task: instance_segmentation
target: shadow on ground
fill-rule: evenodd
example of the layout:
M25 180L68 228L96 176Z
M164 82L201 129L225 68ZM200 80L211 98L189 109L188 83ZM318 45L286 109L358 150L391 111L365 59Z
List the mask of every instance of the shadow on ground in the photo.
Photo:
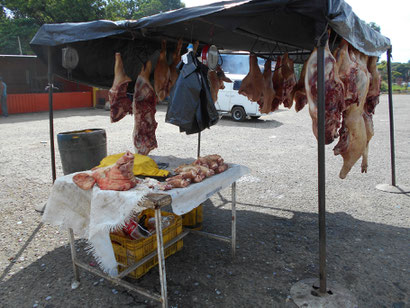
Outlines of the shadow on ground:
M258 204L238 204L237 219L237 236L238 246L236 258L232 260L229 244L191 234L185 238L183 249L166 260L169 302L171 307L293 307L288 298L291 286L303 278L318 277L318 223L316 214L285 210ZM335 281L350 290L358 299L359 307L390 307L394 304L403 304L407 302L409 293L408 250L409 229L358 220L344 213L327 213L327 268L328 280ZM23 307L31 307L36 303L41 307L157 307L158 305L141 296L129 292L80 269L81 285L76 291L70 288L73 273L69 246L65 245L50 252L25 268L10 276L10 271L16 272L16 265L10 264L1 275L0 297L4 307L10 307L10 303ZM229 207L222 208L207 200L204 204L204 231L228 235L231 229L231 212ZM158 269L154 268L136 283L159 293ZM86 244L77 240L79 258L92 265L95 261L85 252ZM262 213L267 209L279 214L275 216ZM376 273L367 268L378 266L380 270ZM219 195L223 204L230 202ZM396 277L388 282L384 277ZM252 208L251 212L241 207ZM370 303L368 294L372 294Z

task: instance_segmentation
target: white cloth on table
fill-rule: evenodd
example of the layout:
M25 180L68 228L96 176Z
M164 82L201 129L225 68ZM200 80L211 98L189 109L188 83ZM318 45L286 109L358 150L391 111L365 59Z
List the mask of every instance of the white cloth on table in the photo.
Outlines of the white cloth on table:
M144 209L138 205L139 203L151 190L145 186L139 185L127 191L102 190L96 185L90 190L83 190L76 185L72 179L75 174L70 174L57 179L54 184L43 215L43 221L65 229L72 228L75 234L88 240L92 252L101 269L112 276L118 275L117 264L109 235L109 232L115 228L123 226L125 222L135 212L140 212Z

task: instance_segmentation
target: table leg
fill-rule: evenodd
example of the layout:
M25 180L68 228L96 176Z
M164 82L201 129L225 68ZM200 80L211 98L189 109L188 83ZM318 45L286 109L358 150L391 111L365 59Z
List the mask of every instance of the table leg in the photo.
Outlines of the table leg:
M232 257L235 257L236 249L236 182L232 183Z
M158 260L159 270L161 289L161 296L162 306L163 308L167 308L168 307L167 296L167 288L166 275L165 264L164 249L162 231L161 214L161 210L156 208L155 213L156 233L157 240L157 244Z
M78 266L77 268L76 261L77 261L76 254L75 243L73 229L71 228L69 228L69 240L70 244L72 261L73 267L74 276L74 280L72 283L72 288L74 289L78 287L80 282L79 273Z

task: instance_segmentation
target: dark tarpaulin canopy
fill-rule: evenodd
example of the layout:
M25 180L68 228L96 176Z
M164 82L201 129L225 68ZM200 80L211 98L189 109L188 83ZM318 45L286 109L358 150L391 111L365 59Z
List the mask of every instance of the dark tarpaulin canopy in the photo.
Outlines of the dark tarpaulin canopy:
M172 52L179 37L186 43L197 40L203 45L213 43L220 49L252 51L256 53L279 54L288 51L297 53L295 60L300 62L305 60L328 24L338 35L344 38L360 51L368 55L378 56L390 47L390 40L370 28L353 13L351 7L342 0L235 0L215 3L198 7L184 8L147 17L134 21L128 20L115 22L106 20L78 23L46 24L41 27L30 43L33 50L43 61L47 62L48 47L52 46L53 72L63 77L98 87L109 88L113 81L114 52L121 52L126 72L134 81L140 71L142 63L150 59L155 63L159 52L161 39L166 39L168 43L168 56ZM68 46L75 48L79 55L79 62L76 68L69 72L62 66L62 49Z

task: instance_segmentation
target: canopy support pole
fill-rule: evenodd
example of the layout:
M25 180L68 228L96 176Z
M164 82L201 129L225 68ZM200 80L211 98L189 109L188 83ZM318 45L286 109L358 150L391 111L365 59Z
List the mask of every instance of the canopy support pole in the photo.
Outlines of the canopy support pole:
M388 84L388 91L389 109L390 131L390 136L391 158L391 170L392 182L392 186L396 186L396 182L395 161L395 152L394 131L394 124L393 107L392 86L391 61L391 48L387 50L387 62Z
M200 152L201 136L201 132L198 132L198 138L197 153L197 158L201 157L200 156Z
M54 137L53 114L53 78L52 55L52 48L50 45L48 48L48 84L47 89L48 87L49 101L49 130L50 136L51 156L51 160L52 174L53 184L56 179L55 153Z
M318 99L318 200L319 222L319 271L320 287L319 291L322 293L326 293L326 224L325 191L325 80L324 65L325 67L324 58L324 46L319 46L317 52L317 71L318 75L317 79Z
M299 307L343 307L350 308L357 307L357 302L353 294L348 290L339 284L332 282L328 283L326 275L326 210L325 163L325 99L326 95L325 84L325 42L327 41L322 38L319 43L317 49L317 90L318 100L317 104L318 132L317 141L318 147L318 205L319 227L319 280L315 278L302 279L292 286L290 293L295 304Z
M401 185L397 185L396 180L395 157L395 150L394 127L393 103L392 88L392 79L391 66L392 48L390 47L387 51L387 64L388 86L388 93L389 111L390 133L390 143L391 165L391 185L387 184L380 184L376 185L376 189L386 192L393 193L398 193L405 194L410 192L410 187L406 187Z

